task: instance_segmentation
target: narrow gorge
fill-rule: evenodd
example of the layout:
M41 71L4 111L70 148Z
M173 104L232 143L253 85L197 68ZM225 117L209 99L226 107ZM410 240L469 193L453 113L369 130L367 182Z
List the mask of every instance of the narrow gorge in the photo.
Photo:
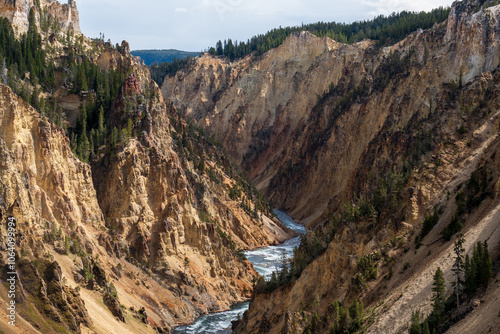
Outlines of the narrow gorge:
M474 1L454 2L446 21L426 30L417 30L396 44L381 47L374 41L366 40L349 45L305 32L291 34L280 46L260 56L250 55L235 61L207 54L200 56L186 69L166 76L161 87L164 97L196 123L218 138L234 160L246 169L259 190L268 195L273 205L287 211L312 231L302 246L304 253L318 252L307 266L273 291L254 294L250 308L236 328L235 333L269 333L336 332L332 307L337 300L347 306L354 300L362 300L368 311L362 330L377 333L395 333L408 329L413 311L431 313L432 273L452 251L450 237L461 229L468 241L466 252L472 252L472 241L487 241L493 259L498 260L498 197L499 185L498 140L499 128L498 109L500 6L480 6ZM473 183L481 172L486 174L484 195L473 193L482 200L461 210L462 187ZM474 312L493 312L489 322L474 322L468 330L474 332L495 328L494 309L480 309ZM423 222L436 211L437 224L427 236L420 231ZM451 291L452 270L449 259L445 274ZM376 274L367 274L363 264L367 258ZM302 265L299 255L290 265L290 270ZM491 307L497 297L485 297Z
M326 24L277 29L258 37L267 41L252 51L225 54L226 43L160 72L163 64L147 66L131 53L126 41L117 44L83 35L76 1L63 4L55 0L0 0L0 266L0 333L260 333L427 333L484 333L500 328L499 308L500 288L500 4L490 0L462 0L428 14L407 12L363 23L383 22L379 28L360 31L358 38L312 29ZM422 27L401 34L403 23L429 17ZM438 272L442 272L443 311L436 307ZM364 29L361 22L340 26ZM16 271L14 296L10 275ZM302 226L288 222L285 212ZM384 39L379 31L390 31Z

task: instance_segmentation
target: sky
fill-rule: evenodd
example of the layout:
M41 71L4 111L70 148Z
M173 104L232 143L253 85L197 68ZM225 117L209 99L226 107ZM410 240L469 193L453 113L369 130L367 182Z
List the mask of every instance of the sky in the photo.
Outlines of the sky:
M176 49L188 51L203 51L214 45L219 40L230 38L234 41L245 41L255 35L262 34L276 27L294 26L321 21L328 22L332 21L349 23L355 21L371 19L380 14L387 15L404 10L417 11L427 11L440 6L451 6L452 0L278 0L109 0L76 0L80 16L81 31L88 37L98 37L101 32L115 44L127 39L132 50L147 49Z

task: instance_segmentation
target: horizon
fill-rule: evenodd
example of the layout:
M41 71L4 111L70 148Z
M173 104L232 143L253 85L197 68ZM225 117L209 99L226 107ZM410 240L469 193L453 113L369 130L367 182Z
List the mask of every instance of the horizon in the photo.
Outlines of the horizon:
M242 0L194 0L162 2L158 0L145 0L137 7L137 1L127 0L120 1L116 0L88 0L86 1L76 1L80 16L80 25L82 32L89 37L97 37L101 32L114 43L121 43L122 39L130 43L131 50L174 50L194 52L203 52L220 40L246 41L250 38L280 27L295 27L320 22L333 22L350 24L354 22L371 20L380 15L388 16L403 11L428 11L442 6L449 7L453 1L449 0L425 1L417 3L406 0L375 0L333 1L315 0L308 2L301 0L283 1L285 0L247 2ZM154 11L149 10L156 7Z

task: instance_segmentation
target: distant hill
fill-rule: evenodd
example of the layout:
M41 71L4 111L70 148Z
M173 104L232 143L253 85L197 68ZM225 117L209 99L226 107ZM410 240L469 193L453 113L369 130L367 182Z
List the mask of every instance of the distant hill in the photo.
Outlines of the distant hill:
M156 62L161 63L169 62L173 62L175 58L182 59L189 57L194 57L198 56L201 52L190 52L171 49L166 50L139 50L131 51L132 55L140 57L148 66Z

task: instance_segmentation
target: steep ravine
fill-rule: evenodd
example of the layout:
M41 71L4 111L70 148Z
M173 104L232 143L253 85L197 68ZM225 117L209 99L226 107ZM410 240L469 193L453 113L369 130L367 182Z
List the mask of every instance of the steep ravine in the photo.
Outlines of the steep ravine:
M254 272L249 264L237 259L226 240L219 235L223 232L232 235L237 247L245 249L282 241L288 237L285 228L265 217L257 230L252 232L251 218L222 192L217 198L205 193L206 201L224 201L226 206L215 206L225 216L217 218L223 225L219 234L213 224L201 221L196 210L188 200L190 193L187 182L169 198L177 205L161 219L155 217L139 199L137 204L131 201L142 188L141 182L149 183L139 172L126 176L128 166L109 167L108 180L113 181L112 174L121 170L120 175L130 178L134 191L118 180L109 185L111 192L120 196L114 199L109 193L107 200L128 213L126 217L113 221L109 212L103 214L94 185L90 166L79 161L74 157L64 132L41 116L3 84L1 90L1 194L1 218L5 221L10 214L17 218L19 238L18 248L19 260L26 261L26 269L20 269L19 283L24 287L24 297L18 300L19 316L38 325L42 333L55 324L74 330L74 320L66 320L56 315L48 317L46 322L38 322L32 312L33 308L42 315L49 309L40 308L41 304L59 311L63 304L56 302L57 295L49 289L40 296L28 275L35 274L43 282L42 266L53 264L59 278L58 284L67 294L81 289L74 295L81 308L73 312L84 312L85 316L78 321L97 332L109 333L127 329L135 333L140 326L124 311L127 321L123 324L116 320L107 308L101 304L103 290L112 281L118 292L119 301L127 308L139 309L145 307L149 322L155 327L170 327L191 321L200 314L227 308L233 303L244 300L251 289L251 282ZM135 150L136 169L143 170L139 162L141 144L133 139L117 157L117 162L131 150ZM88 264L91 260L96 278L105 280L92 283L80 274ZM85 253L74 254L77 245L82 245ZM66 254L64 242L68 237L70 252ZM159 195L158 188L161 182L155 181L154 194ZM31 260L38 264L38 271L29 265ZM137 218L133 217L134 207L139 211ZM215 210L213 206L207 205L208 210ZM166 165L157 167L167 171ZM217 216L219 211L208 211ZM186 257L189 262L188 267L184 264ZM193 289L192 284L197 284L198 289Z
M497 215L499 180L498 164L500 7L480 8L475 1L454 2L447 21L430 29L413 33L396 45L380 48L374 42L366 41L352 45L344 45L306 33L292 35L282 45L258 58L252 55L234 62L204 54L197 58L193 66L165 79L162 88L163 96L205 129L219 138L233 159L245 167L258 187L269 195L273 203L321 234L328 233L333 224L335 234L325 251L304 270L298 278L272 292L254 295L248 311L236 329L235 333L300 333L317 313L327 319L330 305L336 300L348 305L354 298L363 299L368 310L366 329L378 333L395 333L406 330L413 310L420 309L428 315L430 305L432 277L428 275L441 265L450 283L449 253L453 242L444 240L441 233L457 212L457 196L463 186L483 167L488 172L488 194L479 205L460 217L469 250L473 242L487 240L492 257L498 263ZM361 203L368 199L382 210L375 213L375 219L367 217L336 226L335 221L345 213L345 202ZM386 259L377 264L378 275L364 286L355 280L359 259L374 252L387 252ZM422 241L423 246L417 249L414 240L426 215L432 213L434 205L443 209L438 224ZM477 321L468 323L479 331L494 328L497 321L483 323ZM330 320L324 320L320 332L328 332ZM488 306L495 302L487 295L482 295ZM399 189L393 193L382 193L389 189Z
M103 71L118 70L129 74L109 109L105 111L109 137L90 159L90 164L82 162L74 155L65 131L41 114L5 85L0 85L0 218L4 223L10 215L17 219L17 253L19 268L17 308L19 331L44 333L54 331L110 333L152 333L156 330L169 332L173 327L191 322L200 315L223 310L249 297L256 272L239 254L244 250L280 243L294 234L271 215L252 188L234 169L222 152L179 116L174 107L166 105L148 71L131 56L126 41L117 47L90 40L79 34L77 9L73 0L67 5L41 0L41 8L62 25L61 36L70 30L78 35L69 37L73 43L78 39L79 52L92 54L92 61ZM0 8L0 15L9 18L18 32L22 32L33 1L5 1ZM55 42L56 70L64 73L68 48L61 44L67 38L50 38L42 32L43 43ZM113 126L121 128L132 105L134 116L130 132L123 132L117 145L111 138ZM75 97L74 120L79 117L82 101L65 87L56 87L58 99ZM10 332L5 307L1 308L0 330ZM0 291L2 305L8 305L7 291L2 284ZM1 239L5 246L6 224L2 224ZM37 25L40 18L38 8L33 8ZM71 120L65 126L72 127Z
M254 182L273 199L273 204L288 210L321 237L329 234L327 248L294 279L271 292L253 294L249 310L235 328L236 333L297 333L307 327L315 314L328 315L330 305L337 300L347 304L355 298L364 300L367 309L366 330L375 333L394 333L405 330L414 309L429 313L431 275L437 266L443 267L449 284L452 241L445 241L441 233L456 213L459 193L478 172L486 171L483 200L461 216L469 250L473 242L487 240L498 269L500 239L498 227L500 180L500 78L499 63L500 33L500 6L483 9L468 1L454 4L447 22L425 31L417 31L395 46L381 48L369 40L347 46L306 33L292 35L279 47L258 58L251 56L233 63L206 55L197 59L194 67L165 80L161 93L147 70L130 55L126 41L117 47L79 35L78 14L74 0L63 6L57 0L40 0L41 7L62 25L59 38L43 35L44 44L53 40L60 73L67 71L64 61L68 56L67 37L103 71L117 70L128 75L105 114L109 138L97 148L88 165L76 158L65 131L0 83L0 243L6 251L6 219L10 216L17 218L18 320L20 332L146 333L167 332L209 312L221 311L250 297L256 271L241 253L253 248L282 242L293 234L270 214L269 209L206 133L217 135L232 159L245 168ZM480 305L451 329L456 331L487 332L498 324L498 280L480 297ZM11 20L18 34L26 30L29 10L37 1L0 1L0 14ZM346 203L380 198L375 215L344 223ZM386 251L384 259L377 263L378 275L362 284L356 280L361 257ZM435 207L443 208L437 224L417 249L414 241L425 216ZM64 86L57 97L71 102L69 127L81 114L80 98ZM7 323L7 284L0 284L0 331L13 332ZM206 131L199 130L183 117L184 113ZM331 322L326 315L321 330L327 332ZM5 268L6 257L2 251L0 265ZM118 127L119 141L110 129ZM78 36L65 37L71 30Z

